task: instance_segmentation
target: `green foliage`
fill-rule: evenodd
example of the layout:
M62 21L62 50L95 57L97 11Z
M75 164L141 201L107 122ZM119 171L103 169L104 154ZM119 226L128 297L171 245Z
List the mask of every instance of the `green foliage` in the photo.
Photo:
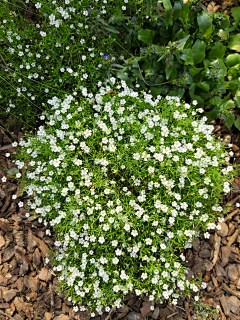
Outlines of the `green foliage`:
M122 41L122 52L126 51L124 47L131 52L131 56L123 67L121 71L127 74L132 84L140 84L139 90L148 88L155 97L159 94L166 94L184 97L187 102L197 99L199 106L218 110L207 114L212 116L217 115L224 118L228 127L232 125L235 120L232 113L234 108L239 108L239 97L237 93L240 88L240 37L239 29L240 13L239 8L233 8L232 13L234 20L230 23L228 16L220 13L209 13L202 4L195 1L185 4L181 1L152 1L148 0L146 12L140 7L133 24L130 18L125 17L128 24L116 23L112 19L110 23L124 35L128 35L127 46L126 41ZM141 43L137 43L134 39L138 39ZM141 60L135 60L140 56Z
M194 309L195 312L197 317L196 320L211 320L209 319L216 320L220 320L221 318L219 310L219 307L214 308L199 301L200 302L195 302Z
M116 79L111 77L110 82L100 88L99 93L93 94L83 87L81 96L75 99L73 95L60 95L48 100L49 110L42 115L47 118L45 125L40 127L37 134L28 134L25 140L20 140L16 164L21 168L28 163L25 173L16 172L16 177L21 179L25 190L32 200L28 202L29 210L35 210L34 217L53 227L58 251L54 256L54 271L58 271L62 289L66 289L68 297L77 305L73 310L96 309L100 315L111 306L121 306L124 295L135 292L138 296L148 295L150 301L169 301L176 305L178 296L184 294L198 294L199 288L196 279L186 280L183 249L190 248L193 237L203 235L208 239L210 235L209 230L220 229L215 217L223 211L221 204L222 194L227 194L230 190L230 183L236 173L232 166L227 165L229 158L223 144L212 134L213 126L207 124L207 117L199 117L204 109L196 107L196 101L191 105L180 101L178 97L162 98L159 94L156 99L145 92L138 93L128 87L125 81L114 85Z
M78 95L83 85L95 92L98 88L98 82L106 79L108 74L108 66L119 59L116 47L112 45L118 38L118 31L104 20L114 16L119 20L123 14L131 11L134 1L129 0L128 5L122 0L94 1L88 0L72 0L56 1L38 0L22 2L14 1L2 1L0 7L0 44L1 48L0 65L0 115L14 115L20 124L24 122L27 129L36 123L36 117L44 110L47 100L58 93L63 93Z

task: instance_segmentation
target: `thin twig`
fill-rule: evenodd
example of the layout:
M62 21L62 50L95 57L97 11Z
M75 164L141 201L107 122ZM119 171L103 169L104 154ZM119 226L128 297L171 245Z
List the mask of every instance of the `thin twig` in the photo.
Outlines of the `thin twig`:
M104 319L107 320L111 319L111 315L114 309L115 311L115 308L113 307L112 308L109 313L107 317Z
M0 56L3 62L9 73L10 73L11 70L10 69L4 59L2 55L0 53Z
M0 310L0 314L1 314L8 317L12 320L14 320L14 318L13 318L9 315L5 313Z
M228 244L227 242L227 246L229 246L229 247L234 243L238 236L240 231L240 228L238 228L235 232L229 239Z
M184 311L185 313L185 309L176 305L176 307Z
M237 202L237 201L240 197L240 195L239 195L230 201L225 205L226 207L231 206L236 202Z
M176 313L171 314L165 318L167 319L177 314L178 314L178 312L174 312Z
M237 213L240 212L240 211L238 208L236 209L227 216L224 220L224 222L225 222Z

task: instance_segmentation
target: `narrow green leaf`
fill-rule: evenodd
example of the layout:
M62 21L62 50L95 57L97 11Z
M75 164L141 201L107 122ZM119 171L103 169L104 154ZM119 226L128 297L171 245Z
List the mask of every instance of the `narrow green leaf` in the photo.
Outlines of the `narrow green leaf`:
M177 1L174 3L173 12L173 16L174 20L177 20L181 14L182 7L179 1Z
M207 13L203 12L197 16L197 20L199 28L199 30L205 38L209 38L213 31L212 26L212 20Z
M158 63L161 59L162 61L162 58L167 54L165 53L163 54L162 54L158 61Z
M163 5L166 11L165 14L165 21L166 29L168 29L168 25L169 26L173 24L173 20L171 16L172 10L172 5L170 1L171 0L163 0Z
M150 10L152 2L151 0L146 0L147 6L147 14L149 15L150 14Z
M240 52L240 33L237 34L232 36L231 36L229 40L228 48L231 48L229 49L234 50Z
M205 42L199 39L197 39L192 48L192 54L194 62L195 65L203 61L203 60L205 56L205 52L206 46Z
M188 36L182 39L178 42L177 48L180 50L182 50L184 47L185 43L186 43L190 36L189 34Z
M117 34L120 32L118 30L110 26L104 26L104 29Z
M126 16L118 14L120 15L118 15L115 14L109 18L108 23L110 23L123 20L126 20L131 17L130 16Z
M124 68L126 66L121 66L123 65L112 63L114 64L112 64L109 66L120 68Z

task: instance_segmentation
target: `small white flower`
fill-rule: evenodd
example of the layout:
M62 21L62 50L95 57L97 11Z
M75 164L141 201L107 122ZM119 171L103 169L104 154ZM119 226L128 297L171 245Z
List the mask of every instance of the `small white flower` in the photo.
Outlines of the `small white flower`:
M119 260L116 256L115 258L112 259L112 263L114 264L118 264Z

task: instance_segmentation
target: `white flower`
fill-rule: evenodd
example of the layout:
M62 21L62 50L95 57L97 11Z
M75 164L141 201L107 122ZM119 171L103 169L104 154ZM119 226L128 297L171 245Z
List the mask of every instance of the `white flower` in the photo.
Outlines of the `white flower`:
M102 235L100 238L99 236L98 242L101 244L103 244L105 241L104 237Z
M138 234L137 230L132 230L131 235L134 237L136 237Z
M150 238L146 238L148 239L145 239L145 241L147 245L151 245L152 244L152 240Z
M148 277L147 273L142 273L141 278L144 280L148 278Z
M112 263L114 264L118 264L119 260L116 256L115 258L112 259Z
M148 169L149 173L154 173L155 168L154 170L154 168L150 166L149 168L148 166Z

